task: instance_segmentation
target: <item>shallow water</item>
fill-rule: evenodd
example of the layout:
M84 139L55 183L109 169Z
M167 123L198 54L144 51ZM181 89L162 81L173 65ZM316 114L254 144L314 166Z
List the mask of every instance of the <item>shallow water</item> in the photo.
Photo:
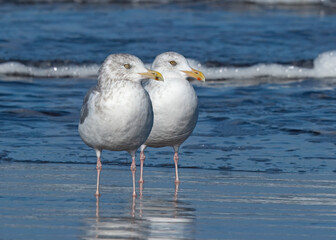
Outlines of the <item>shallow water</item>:
M1 181L1 209L0 228L2 239L164 239L324 239L333 239L336 233L335 222L335 181L332 174L307 173L303 174L290 173L272 174L196 169L182 169L181 173L183 181L176 196L173 183L166 180L174 178L173 169L159 168L146 168L147 180L143 192L144 196L133 201L131 195L131 180L129 167L117 166L103 168L102 183L102 197L98 203L93 196L95 170L93 165L4 163L0 165L5 181Z
M336 235L335 220L336 143L335 118L336 109L335 10L333 4L291 5L231 3L205 2L194 3L142 4L0 4L0 17L4 29L0 35L0 239L252 239L334 239ZM205 72L208 81L204 84L193 82L199 100L200 114L197 126L191 137L181 147L180 174L181 184L175 193L173 154L172 148L148 149L145 167L143 197L132 201L131 188L130 156L126 153L103 151L102 192L98 210L94 194L96 180L95 153L80 140L77 130L80 109L85 92L96 83L97 70L102 60L111 52L128 52L138 55L148 65L157 54L169 50L178 51L188 57L193 65Z

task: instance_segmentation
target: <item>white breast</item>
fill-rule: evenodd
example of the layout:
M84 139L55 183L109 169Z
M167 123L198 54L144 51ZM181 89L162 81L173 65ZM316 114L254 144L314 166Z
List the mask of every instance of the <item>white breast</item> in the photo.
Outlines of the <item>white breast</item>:
M152 147L158 147L179 145L189 137L196 125L198 117L198 103L197 96L193 88L188 81L179 79L170 79L162 83L157 84L157 82L151 81L145 88L148 92L152 100L154 116L154 122L152 130L145 144L146 145Z
M152 127L153 121L153 115L151 102L149 96L140 84L131 82L127 82L112 89L108 92L96 92L91 95L88 102L88 115L82 124L79 125L79 133L85 143L93 148L106 149L115 151L126 150L134 150L144 143L148 136Z

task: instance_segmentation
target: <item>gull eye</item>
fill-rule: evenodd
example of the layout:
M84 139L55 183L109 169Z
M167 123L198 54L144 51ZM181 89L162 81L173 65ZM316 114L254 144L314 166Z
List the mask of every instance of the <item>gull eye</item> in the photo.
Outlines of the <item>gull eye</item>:
M170 61L170 63L172 66L176 66L177 65L176 61Z
M124 66L126 69L130 69L131 67L131 65L129 64L124 64Z

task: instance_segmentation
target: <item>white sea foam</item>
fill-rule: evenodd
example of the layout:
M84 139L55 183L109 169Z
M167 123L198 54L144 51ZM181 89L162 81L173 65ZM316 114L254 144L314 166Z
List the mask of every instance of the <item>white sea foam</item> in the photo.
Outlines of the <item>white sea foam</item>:
M46 78L55 77L96 77L100 65L95 64L87 65L74 65L58 66L54 66L47 68L28 66L18 62L6 62L1 64L0 65L0 74L7 75L38 77L48 77Z
M299 67L291 65L271 64L259 64L248 67L212 67L210 68L206 67L199 62L191 59L189 59L190 65L197 69L201 70L205 75L207 79L234 79L251 78L255 78L267 76L281 78L329 78L336 77L336 51L329 51L321 54L314 60L313 64L313 68L309 68Z
M285 79L302 78L336 78L336 51L330 51L320 54L313 62L313 67L311 68L300 67L291 65L271 64L258 64L247 67L228 67L224 66L220 67L207 67L203 64L193 59L188 59L191 66L203 72L208 80L233 79L244 79L264 77L272 77ZM12 76L54 78L66 77L73 78L96 78L98 73L99 66L98 64L74 65L54 66L46 68L29 66L18 62L6 62L1 64L0 65L0 74L7 76ZM150 64L146 64L146 66L150 66Z
M256 3L263 4L279 4L294 5L298 5L315 4L323 4L329 2L329 0L247 0L246 2Z

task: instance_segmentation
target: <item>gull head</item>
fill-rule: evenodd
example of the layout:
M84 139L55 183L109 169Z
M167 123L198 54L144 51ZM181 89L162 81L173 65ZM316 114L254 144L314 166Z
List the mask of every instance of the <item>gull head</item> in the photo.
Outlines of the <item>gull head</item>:
M127 81L140 82L145 79L149 79L149 78L160 81L163 81L163 77L159 72L146 69L142 61L137 57L133 55L127 54L111 54L106 58L99 71L99 75L98 79L99 83L114 81L126 80Z
M190 67L186 58L182 55L178 53L174 52L166 52L157 56L154 61L152 65L152 69L154 69L160 72L164 75L165 78L175 78L173 77L182 78L187 78L189 77L194 78L200 81L205 81L205 77L202 72L199 71Z

